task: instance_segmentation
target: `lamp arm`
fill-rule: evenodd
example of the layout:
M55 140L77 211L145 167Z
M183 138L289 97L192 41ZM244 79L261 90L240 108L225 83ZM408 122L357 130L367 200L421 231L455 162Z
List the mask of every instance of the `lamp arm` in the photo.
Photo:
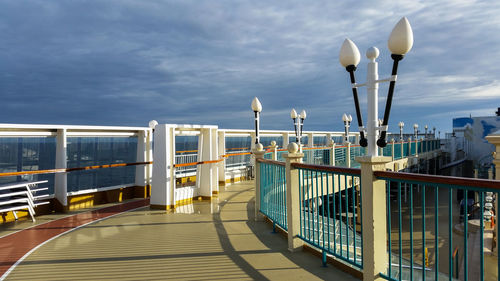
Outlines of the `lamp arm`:
M361 116L359 103L357 89L356 87L352 87L353 96L355 105L357 121L358 121L358 127L363 127L363 123L362 116ZM355 78L354 71L356 70L356 66L352 65L350 65L346 67L346 69L350 75L351 84L354 85L355 83ZM364 131L360 129L360 141L359 139L360 146L365 147L368 145L367 139L365 138Z
M390 82L386 104L382 126L387 126L389 118L393 95L396 81L394 80L392 81L390 81ZM403 59L403 55L392 54L391 57L393 60L393 64L392 71L391 75L395 76L397 73L398 65L399 61ZM387 132L386 130L383 130L380 135L379 139L376 144L380 147L385 147L387 144L386 140L385 140Z
M293 118L294 126L294 128L296 136L296 142L299 142L299 137L297 123L297 118Z
M303 130L303 126L304 118L301 118L300 127L300 137L302 137Z

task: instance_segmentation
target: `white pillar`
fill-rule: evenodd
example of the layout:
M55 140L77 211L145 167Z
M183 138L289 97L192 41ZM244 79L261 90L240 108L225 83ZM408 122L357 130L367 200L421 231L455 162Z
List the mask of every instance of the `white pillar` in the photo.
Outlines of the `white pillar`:
M387 239L386 188L386 184L384 180L378 180L373 174L374 171L384 171L386 163L390 162L390 158L381 156L375 157L363 156L355 158L361 165L361 193L363 194L361 203L363 215L362 217L363 233L363 280L367 281L378 280L385 280L378 275L387 271L388 262L387 249Z
M67 144L66 129L57 129L56 146L56 150L55 169L67 169ZM60 204L63 211L67 211L67 173L56 173L55 176L55 182L54 189L55 197Z
M223 131L218 131L217 135L219 139L217 139L219 155L224 155L226 154L225 143L225 132ZM226 158L220 158L223 160L219 163L218 174L218 178L219 184L225 185L225 180L226 182L225 175L225 168Z
M283 132L282 135L283 143L282 147L284 148L288 147L289 141L289 133L287 132Z
M346 145L346 151L345 155L346 159L346 167L351 167L351 155L350 151L351 145L348 141L345 145Z
M272 140L270 149L272 153L272 160L277 161L277 146L275 141L273 141Z
M198 188L198 195L203 197L206 199L211 198L213 194L217 194L218 190L215 183L218 181L218 173L216 173L217 164L215 163L213 164L202 164L197 166L196 184ZM199 137L198 146L198 162L217 160L215 151L217 146L215 142L215 130L208 128L201 128Z
M308 138L308 147L313 148L314 146L314 137L313 133L309 133L307 134Z
M210 168L211 177L212 183L211 181L212 189L212 194L218 195L219 191L219 166L221 162L216 162L218 163L214 163L208 164ZM217 137L217 133L218 129L214 128L211 129L211 153L210 158L212 161L220 159L219 158Z
M331 138L329 143L330 145L330 160L329 165L331 166L335 166L335 148L336 144L335 143Z
M298 236L300 233L300 208L299 185L299 177L298 170L293 168L290 164L294 163L301 162L304 155L303 153L297 153L298 149L297 145L289 145L288 149L288 153L284 153L284 157L286 162L286 185L287 183L286 201L287 207L288 249L293 252L301 249L303 245L303 241Z
M175 154L175 126L164 124L160 124L155 127L154 136L154 140L155 142L153 154L154 156L153 173L151 191L150 207L154 209L171 209L175 207L175 198L174 194L175 184L175 170L174 166Z
M147 139L147 131L141 130L143 131L138 131L137 136L137 143L136 162L145 162L147 157L147 151L146 147ZM146 175L147 165L138 165L136 166L135 177L135 185L139 187L145 188L147 184L147 180Z

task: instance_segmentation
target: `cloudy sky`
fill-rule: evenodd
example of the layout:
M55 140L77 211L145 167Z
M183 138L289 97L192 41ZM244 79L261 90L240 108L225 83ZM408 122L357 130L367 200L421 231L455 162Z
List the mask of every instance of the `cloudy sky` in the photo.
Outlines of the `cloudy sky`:
M362 53L362 60L356 73L358 82L365 82L367 60L364 55L367 48L375 45L380 49L379 72L381 78L389 75L392 62L387 46L387 39L393 27L402 16L407 16L414 30L414 47L400 64L389 128L397 132L397 122L403 121L407 124L405 131L410 132L412 123L434 126L443 131L450 131L453 117L493 115L500 101L500 1L377 1L376 5L371 1L152 1L31 1L13 0L0 2L0 123L30 123L147 126L149 120L155 119L162 123L216 124L223 128L252 128L251 100L257 95L263 104L262 129L293 129L289 114L291 107L308 112L305 130L342 130L341 116L345 112L355 115L348 74L337 60L342 41L348 36L356 43ZM382 118L388 84L380 87L380 114ZM361 88L362 111L366 114L366 92Z

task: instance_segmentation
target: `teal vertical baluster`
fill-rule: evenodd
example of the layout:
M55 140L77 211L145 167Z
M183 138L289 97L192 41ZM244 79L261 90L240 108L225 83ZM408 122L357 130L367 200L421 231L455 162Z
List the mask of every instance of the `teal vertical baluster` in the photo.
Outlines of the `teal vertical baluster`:
M452 191L451 187L448 191L448 210L449 214L448 218L449 234L448 241L449 239L449 280L452 281L453 271L453 259L452 261L453 252L452 225Z
M333 175L332 174L327 172L326 175L326 192L327 210L327 224L328 232L327 230L328 245L328 249L329 253L331 251L330 228L330 204L329 199L330 195L329 188L329 181L330 175L331 175L333 179Z
M363 253L363 216L363 210L361 202L362 202L362 192L361 181L360 177L358 177L359 181L359 186L360 198L359 203L360 201L359 208L360 206L360 211L361 219L360 217L361 225L361 268L363 268L363 261L364 261L362 253Z
M464 275L465 281L469 280L468 279L468 251L467 247L468 243L468 196L468 190L464 189L465 196L464 197L464 248Z
M323 180L324 176L323 172L320 172L321 184L321 192L322 210L322 220L323 238L323 252L325 248L325 212L324 205L325 207L324 200L324 191Z
M336 234L336 215L337 213L335 201L336 201L335 192L335 174L332 174L332 196L333 218L333 232L334 254L336 254L337 243Z
M388 245L389 258L388 265L388 275L391 279L392 277L392 251L391 226L391 218L392 218L390 202L390 181L386 179L386 184L387 200L386 198L387 206L387 229L389 242Z
M284 225L287 226L287 213L286 196L286 185L282 184L281 183L282 193L282 197L284 212L283 211L284 221ZM285 172L283 168L283 166L279 166L282 177L285 176ZM286 229L288 229L287 227Z
M398 232L399 238L399 245L398 243L399 251L399 280L401 281L402 279L402 215L401 196L401 182L398 182L398 222L399 228Z
M340 235L339 233L340 240L339 238L340 246L340 255L343 256L342 251L343 247L342 234L342 207L341 188L341 176L339 173L338 178L338 182L339 192L338 190L339 197L338 195L339 201L339 229Z
M438 239L439 233L438 228L439 206L439 202L438 187L437 185L433 188L435 188L435 199L434 197L435 203L435 213L434 217L435 237L435 280L438 280L439 272L439 250Z
M413 273L414 267L413 252L414 248L413 233L413 184L408 185L410 186L410 280L413 280L414 272Z
M425 261L425 249L426 245L425 236L426 220L425 209L425 193L426 187L424 184L422 187L421 207L422 207L422 255L422 280L425 281L425 270L426 266Z
M348 217L349 208L348 199L348 186L347 175L345 175L344 178L344 189L345 199L345 203L346 213L345 211L346 221L345 225L346 229L345 228L346 236L346 240L347 256L348 261L350 256L349 251L350 253L349 237L349 233L348 226L349 222Z
M315 182L315 186L316 196L314 197L316 218L316 232L315 230L317 241L316 239L318 247L320 244L320 234L319 215L319 188L317 171L315 171L315 177L316 181Z
M304 235L303 228L304 227L303 220L303 209L304 211L303 204L303 187L302 183L303 175L303 170L301 169L299 169L299 199L300 205L299 209L300 225L300 235L303 239Z
M277 206L276 204L277 209L276 216L276 220L278 225L282 223L282 216L281 218L282 210L281 198L282 194L280 191L281 191L278 187L276 182L277 172L277 167L276 165L272 165L271 174L273 182L273 190L276 195L276 200Z
M484 217L483 219L484 211L484 192L480 192L480 280L483 281L484 279L484 228Z
M499 279L500 277L500 259L497 254L497 275ZM499 253L500 253L500 244L497 240L497 253ZM496 198L500 198L500 192L497 192L496 194ZM498 223L498 220L496 220L496 223Z
M307 170L307 225L309 228L309 233L307 238L310 242L311 240L311 214L312 210L311 205L311 185L309 184L309 180L311 171ZM313 234L314 236L314 231Z
M356 220L355 222L356 217L356 213L355 202L356 202L355 197L355 191L354 178L355 177L351 176L351 181L352 201L352 218L353 232L352 230L353 236L353 251L354 263L356 264Z

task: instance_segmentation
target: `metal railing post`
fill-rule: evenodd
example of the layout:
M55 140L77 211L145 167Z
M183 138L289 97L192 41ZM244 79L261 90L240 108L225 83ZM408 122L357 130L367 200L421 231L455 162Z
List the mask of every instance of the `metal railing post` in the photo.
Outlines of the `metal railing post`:
M290 164L295 163L301 163L304 155L303 153L299 153L299 146L295 143L290 143L288 147L288 153L283 154L286 164L286 196L288 239L288 249L292 252L296 251L302 248L303 242L298 236L300 233L300 203L301 205L299 194L299 175L298 170L293 168Z
M384 280L379 273L385 273L387 269L387 224L386 195L386 181L377 179L374 175L373 171L385 171L385 164L390 162L391 157L375 156L363 156L355 158L361 165L361 194L363 194L361 199L362 213L362 221L363 231L362 236L363 240L363 281Z

